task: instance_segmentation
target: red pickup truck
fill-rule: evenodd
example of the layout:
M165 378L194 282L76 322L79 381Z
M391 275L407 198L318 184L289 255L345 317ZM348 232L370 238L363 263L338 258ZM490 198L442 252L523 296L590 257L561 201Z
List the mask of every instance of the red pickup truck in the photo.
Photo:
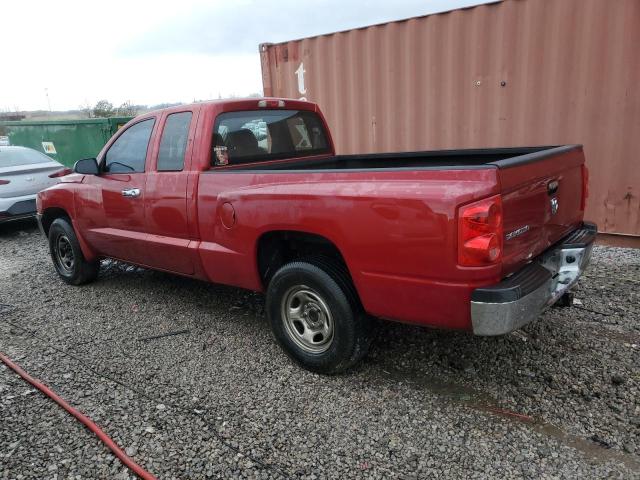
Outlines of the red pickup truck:
M577 280L589 259L597 227L582 221L588 185L582 146L476 149L336 156L330 133L318 106L309 102L270 98L216 101L166 109L139 116L127 124L106 145L97 158L78 161L72 173L38 195L37 210L42 232L47 236L55 269L63 280L76 286L97 278L100 259L106 257L198 279L266 292L266 310L276 339L288 355L308 369L323 373L337 373L356 363L368 350L377 318L443 328L466 330L478 335L503 335L535 319L543 309L557 301Z

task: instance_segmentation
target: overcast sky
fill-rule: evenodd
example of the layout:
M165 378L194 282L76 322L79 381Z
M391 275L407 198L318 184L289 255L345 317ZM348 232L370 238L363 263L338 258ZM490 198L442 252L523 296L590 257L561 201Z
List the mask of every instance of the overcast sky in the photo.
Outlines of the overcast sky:
M52 110L74 109L106 98L117 106L126 101L136 104L154 104L246 95L262 92L258 44L265 42L278 42L488 2L477 0L378 0L360 1L338 0L193 0L167 1L111 0L102 2L66 0L21 0L2 2L0 9L0 111L48 109L47 90Z

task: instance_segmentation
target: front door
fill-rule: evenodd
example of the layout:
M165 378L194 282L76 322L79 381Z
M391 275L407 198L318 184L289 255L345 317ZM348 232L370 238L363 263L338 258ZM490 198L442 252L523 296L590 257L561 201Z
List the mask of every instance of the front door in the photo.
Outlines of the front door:
M87 191L80 195L87 196L82 200L85 210L81 216L88 224L83 229L86 233L89 241L102 255L136 263L146 265L148 257L145 247L146 233L144 205L146 181L145 167L149 143L156 119L150 118L139 122L129 127L117 137L100 160L100 175L86 176Z

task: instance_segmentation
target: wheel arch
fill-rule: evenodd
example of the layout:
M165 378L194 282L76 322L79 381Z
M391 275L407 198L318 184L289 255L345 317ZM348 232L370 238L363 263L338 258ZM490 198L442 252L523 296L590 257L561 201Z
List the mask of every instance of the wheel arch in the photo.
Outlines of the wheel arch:
M335 242L325 236L305 231L291 230L271 230L261 234L256 243L256 258L258 274L262 285L265 289L274 273L283 265L289 262L315 256L321 256L330 258L342 265L348 275L351 282L355 285L352 274L342 252Z
M61 218L66 218L71 224L71 217L68 212L64 209L60 207L47 207L42 213L41 222L43 230L46 236L48 236L51 225L56 219Z
M83 235L74 224L72 217L66 209L61 207L55 206L57 207L48 207L43 210L41 219L42 229L44 234L48 239L50 228L54 221L61 218L65 219L72 227L80 245L83 254L88 261L93 261L98 257L93 248L88 244Z

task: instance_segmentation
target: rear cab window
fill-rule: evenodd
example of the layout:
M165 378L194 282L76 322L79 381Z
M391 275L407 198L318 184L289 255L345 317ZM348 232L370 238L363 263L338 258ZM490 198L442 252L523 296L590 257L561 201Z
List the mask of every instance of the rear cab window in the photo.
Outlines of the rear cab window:
M331 149L323 122L315 112L301 110L253 110L249 111L228 112L218 115L214 128L213 141L212 166L220 166L300 157L331 153Z

